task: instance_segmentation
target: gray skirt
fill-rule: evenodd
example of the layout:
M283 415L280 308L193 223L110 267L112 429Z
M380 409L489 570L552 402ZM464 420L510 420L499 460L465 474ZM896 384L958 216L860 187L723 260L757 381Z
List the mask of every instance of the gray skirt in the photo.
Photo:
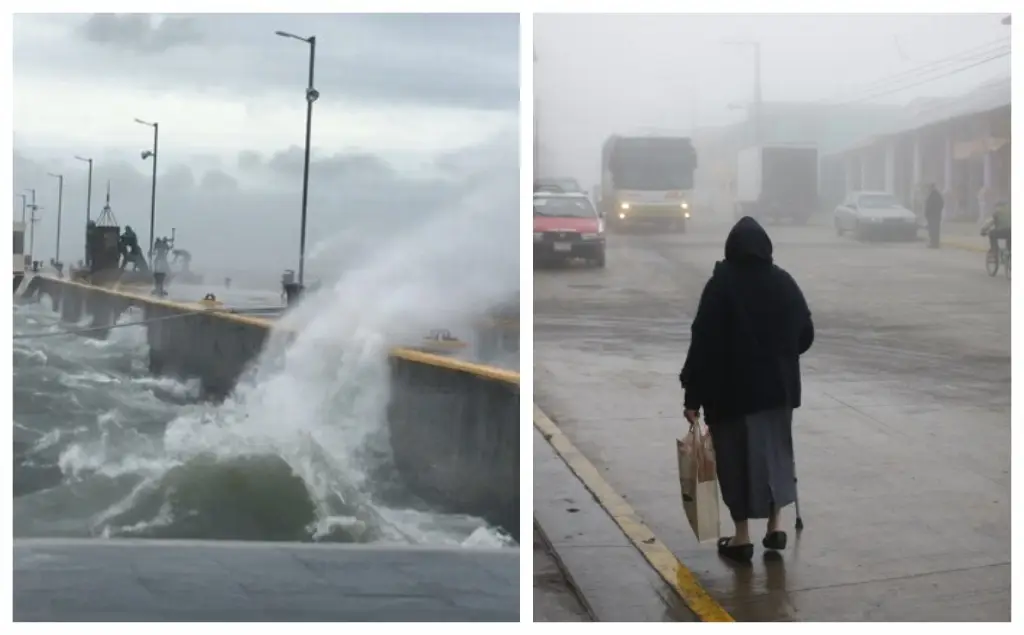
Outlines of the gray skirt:
M793 503L796 495L792 432L793 409L777 409L758 412L737 418L708 421L716 456L718 477L723 499L734 521L768 518L772 511Z

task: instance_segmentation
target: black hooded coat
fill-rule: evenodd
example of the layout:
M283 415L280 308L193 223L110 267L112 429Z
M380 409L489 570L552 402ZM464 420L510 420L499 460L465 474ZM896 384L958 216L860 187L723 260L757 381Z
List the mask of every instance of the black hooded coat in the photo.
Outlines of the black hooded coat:
M813 343L814 329L809 308L800 288L787 272L773 263L771 240L758 222L751 217L742 217L731 230L725 244L725 260L718 262L702 293L697 312L691 327L691 342L680 380L685 392L685 408L695 410L703 407L708 425L767 410L798 407L802 404L799 358Z

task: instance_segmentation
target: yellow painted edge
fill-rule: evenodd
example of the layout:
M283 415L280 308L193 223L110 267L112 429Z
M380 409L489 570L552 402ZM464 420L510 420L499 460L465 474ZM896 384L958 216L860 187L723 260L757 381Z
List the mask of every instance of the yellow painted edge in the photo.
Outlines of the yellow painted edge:
M542 434L555 451L590 492L632 543L666 583L674 590L701 622L735 622L734 618L705 590L696 577L653 533L639 517L635 510L607 483L592 463L577 449L559 427L534 403L534 425Z
M190 312L202 311L230 321L264 328L269 330L276 327L282 330L272 321L256 317L237 314L218 308L205 308L199 305L192 305L160 298L141 295L119 290L67 280L48 278L52 282L80 287L87 290L103 292L136 303L147 303L179 311ZM446 357L440 355L404 348L396 348L391 351L392 356L407 360L466 373L518 386L520 382L520 376L518 372Z
M980 253L985 253L989 251L989 246L987 243L981 244L963 239L942 239L940 242L943 247L947 247Z

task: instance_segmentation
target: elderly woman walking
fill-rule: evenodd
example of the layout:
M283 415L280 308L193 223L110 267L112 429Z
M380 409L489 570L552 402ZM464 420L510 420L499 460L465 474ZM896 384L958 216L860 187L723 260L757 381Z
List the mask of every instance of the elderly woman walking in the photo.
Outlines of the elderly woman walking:
M801 405L800 356L813 344L814 328L804 295L790 274L773 263L771 239L756 220L746 216L735 224L725 243L725 260L717 263L703 291L691 331L691 343L680 378L685 394L685 413L691 424L697 421L701 407L713 441L722 496L735 524L735 535L718 540L719 554L738 562L749 562L753 556L749 519L767 519L767 530L761 544L772 551L786 548L787 534L779 528L779 509L794 502L796 496L792 433L793 410Z

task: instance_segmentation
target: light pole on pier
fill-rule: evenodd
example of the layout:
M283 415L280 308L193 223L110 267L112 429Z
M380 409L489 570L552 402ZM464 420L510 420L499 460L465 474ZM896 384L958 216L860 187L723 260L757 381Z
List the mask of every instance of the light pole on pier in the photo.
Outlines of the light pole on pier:
M76 155L74 159L88 163L88 178L87 193L86 216L86 233L85 256L84 261L87 266L91 264L91 258L89 252L89 233L88 228L91 221L91 202L93 174L93 159Z
M61 174L48 173L49 176L58 179L58 199L57 220L56 237L55 256L54 258L59 270L60 256L61 224L62 224L62 204L63 194L64 176Z
M149 246L147 259L151 264L153 253L155 218L155 197L157 185L158 138L159 136L159 126L158 122L149 122L136 118L135 122L143 125L152 127L154 133L152 150L148 150L142 151L141 156L143 160L152 158L153 168L152 173L151 196L151 208L149 234Z
M308 80L306 91L307 112L306 117L305 141L300 236L300 256L298 275L298 282L300 289L304 283L304 267L306 234L307 216L308 191L311 139L311 126L313 107L314 102L318 99L319 93L314 87L314 75L316 40L316 36L304 37L282 31L275 31L276 35L301 41L309 44L309 57Z
M34 240L35 226L40 220L37 215L37 211L41 209L36 203L36 191L34 188L27 191L31 193L31 204L27 206L31 213L29 219L30 242L29 251L30 260L35 261L34 246Z
M88 163L88 174L87 197L86 214L87 226L91 219L91 203L93 168L93 159L75 155L75 159Z

